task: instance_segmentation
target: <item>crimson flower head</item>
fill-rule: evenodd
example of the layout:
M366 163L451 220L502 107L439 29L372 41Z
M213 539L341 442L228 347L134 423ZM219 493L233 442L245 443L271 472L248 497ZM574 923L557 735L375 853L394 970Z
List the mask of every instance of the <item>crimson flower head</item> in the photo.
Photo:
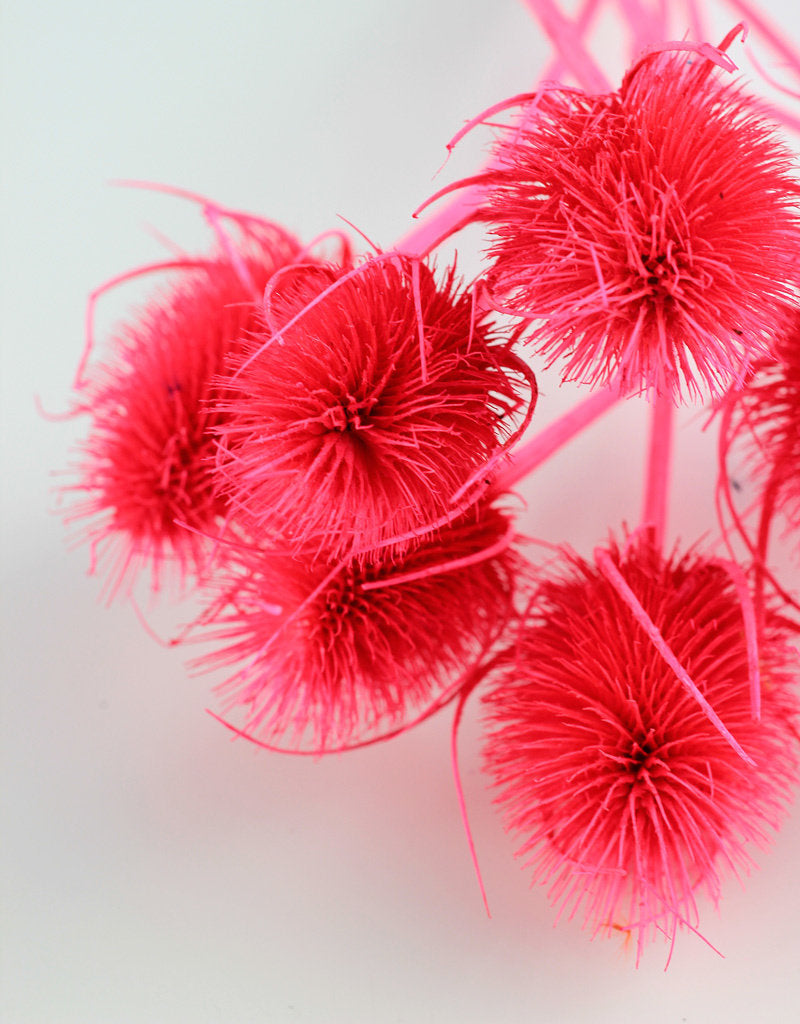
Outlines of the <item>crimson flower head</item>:
M532 342L552 362L563 359L563 377L593 385L616 384L624 391L717 396L743 379L752 362L769 351L782 306L798 279L798 183L792 156L759 105L711 61L696 54L667 50L644 57L626 76L618 92L589 96L576 90L556 89L536 95L528 120L497 147L498 166L486 175L489 193L483 215L491 224L494 237L487 283L497 305L533 322Z
M245 547L236 550L220 581L222 598L210 617L209 639L222 646L199 661L206 667L246 662L219 690L226 695L225 710L243 711L244 731L254 738L313 743L320 750L336 748L380 726L397 725L410 711L438 698L452 681L469 670L498 638L512 614L516 577L522 561L512 548L514 532L507 514L481 501L441 531L430 534L400 558L384 549L367 562L353 558L334 564Z
M350 272L298 266L277 275L268 290L263 330L254 332L230 370L228 416L218 429L224 454L219 467L232 505L253 530L273 536L290 549L336 558L375 550L393 538L409 538L453 517L461 500L481 478L489 462L515 434L515 415L524 404L526 387L531 408L536 387L531 373L513 352L510 341L494 332L483 315L476 315L471 294L459 288L452 268L439 283L424 262L394 256L373 258Z
M797 656L788 643L788 626L775 614L768 614L758 637L761 678L761 717L754 714L746 628L738 588L725 566L692 553L664 558L644 535L606 553L699 691L756 765L750 764L732 748L662 656L600 566L568 554L564 565L539 583L514 649L486 699L491 730L484 746L486 764L495 781L509 828L523 839L519 853L533 869L534 879L548 886L551 901L572 916L579 912L595 934L620 928L637 934L637 959L647 938L659 931L673 941L679 926L697 927L696 891L703 890L717 903L721 872L749 867L748 844L764 845L769 827L778 828L796 771L798 701L793 674Z
M222 392L216 381L227 358L253 324L266 284L276 271L298 256L300 244L281 230L264 225L248 232L239 249L177 264L178 279L165 287L119 330L107 360L95 368L80 399L91 416L90 434L84 444L79 483L70 488L83 496L69 512L69 520L89 519L85 532L98 556L111 561L109 580L112 594L124 583L130 586L141 568L150 566L154 590L159 588L165 562L175 563L182 579L195 568L208 549L202 534L213 531L228 507L215 485L215 430L225 415L218 410Z

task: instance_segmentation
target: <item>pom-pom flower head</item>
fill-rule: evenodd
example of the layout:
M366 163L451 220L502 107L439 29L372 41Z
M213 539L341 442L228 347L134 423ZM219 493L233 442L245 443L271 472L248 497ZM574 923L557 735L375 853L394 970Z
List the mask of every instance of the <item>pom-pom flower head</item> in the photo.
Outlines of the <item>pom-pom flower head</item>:
M373 258L345 276L332 270L297 267L277 275L267 293L264 332L253 334L238 364L231 362L229 417L219 430L224 452L220 468L233 504L254 529L278 536L291 548L338 558L373 550L393 538L409 538L451 518L489 464L514 437L514 416L527 401L529 417L536 391L532 374L514 354L509 341L492 333L484 315L476 317L471 294L458 288L452 268L439 284L425 263L395 256Z
M249 737L265 740L283 737L285 742L312 742L319 750L336 748L380 726L396 725L410 710L436 700L454 679L468 671L498 638L511 615L516 579L522 561L512 548L514 532L506 514L483 501L441 531L430 535L401 558L381 551L366 564L355 558L333 565L243 547L234 551L235 575L223 574L221 604L212 611L210 638L225 645L199 662L209 668L247 660L247 664L219 688L227 697L226 709L246 708L244 730Z
M267 282L277 270L299 256L300 244L278 228L272 229L266 224L249 231L236 249L205 258L177 263L178 280L167 286L119 330L110 357L95 368L79 396L82 407L92 414L92 426L84 446L79 483L71 488L85 495L69 512L69 520L90 518L86 533L101 557L111 557L109 584L112 594L123 584L131 585L140 569L150 565L154 590L159 589L165 563L174 562L182 581L208 550L203 538L227 512L227 503L215 486L215 430L225 415L218 410L222 392L216 381L228 358L252 323Z
M533 343L551 362L564 358L563 377L597 385L615 383L623 390L718 395L742 380L751 362L770 350L772 335L797 275L798 225L798 184L791 155L756 102L705 57L669 49L643 58L626 76L618 92L590 96L574 90L552 89L536 96L530 118L497 147L498 166L483 177L490 190L482 216L491 223L494 236L487 282L497 306L534 322Z
M748 868L747 843L765 844L769 826L777 829L795 777L798 703L789 669L797 659L787 643L787 626L775 615L769 615L759 638L762 697L760 719L754 713L746 629L738 588L725 566L691 553L664 559L644 534L620 551L614 545L605 555L622 576L700 692L756 764L751 766L733 749L653 645L603 568L571 555L565 567L539 582L517 642L486 701L492 730L485 745L486 764L496 783L509 827L524 840L519 854L534 868L534 879L548 885L551 901L574 916L582 906L585 924L597 933L620 927L638 934L637 959L647 938L657 930L673 940L679 926L697 927L696 891L704 890L716 904L720 890L720 870Z

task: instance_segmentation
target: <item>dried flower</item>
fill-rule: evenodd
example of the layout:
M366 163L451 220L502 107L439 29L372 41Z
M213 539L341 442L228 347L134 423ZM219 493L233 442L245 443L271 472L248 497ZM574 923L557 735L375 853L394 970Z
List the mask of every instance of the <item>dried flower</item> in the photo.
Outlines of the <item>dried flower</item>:
M638 933L637 959L647 938L657 930L673 940L679 926L697 927L696 891L703 890L717 903L721 868L737 870L750 864L746 843L765 844L768 826L778 828L796 771L796 654L788 645L788 626L771 612L758 638L763 692L760 720L753 713L743 611L734 581L722 565L693 553L664 558L643 533L620 550L612 543L608 555L708 702L756 763L754 768L732 749L651 643L601 569L570 553L564 566L539 583L517 642L486 701L492 729L485 746L486 764L500 790L508 827L524 839L519 853L534 870L534 879L548 885L551 901L574 916L582 906L584 922L594 934L620 928Z
M532 374L513 353L510 342L492 332L484 316L475 316L471 294L458 289L452 267L439 285L427 265L404 257L375 258L345 276L335 271L298 267L277 276L268 292L264 330L248 340L238 364L232 362L230 414L218 430L226 453L219 466L233 505L254 530L278 536L292 548L336 558L373 550L392 539L426 531L435 522L454 517L461 496L514 434L514 415L522 405L523 381L536 396Z
M183 582L209 549L202 534L213 531L228 507L215 485L215 430L226 415L220 411L221 389L215 382L228 356L252 327L265 284L278 269L297 257L301 247L289 235L264 225L248 232L234 258L226 251L202 260L187 260L176 283L164 288L136 316L123 325L105 362L95 368L80 400L92 416L91 432L84 444L79 483L68 489L84 496L69 512L69 520L90 519L84 533L92 545L93 555L110 560L108 585L113 596L123 584L129 589L141 568L150 566L153 590L159 589L165 563L173 561Z
M622 390L719 395L743 378L752 362L770 351L782 306L798 279L798 185L793 158L759 105L704 57L670 49L644 57L626 76L619 91L604 96L557 88L539 94L532 103L530 119L497 147L498 168L484 176L490 190L483 213L494 233L487 283L498 306L535 322L531 340L551 362L564 357L563 377L597 385L615 382Z
M366 564L356 558L332 565L243 546L232 553L236 569L220 577L221 599L211 614L211 639L224 645L199 661L207 668L248 660L219 690L229 695L226 708L246 708L246 732L260 738L285 737L295 744L310 739L318 749L337 747L380 724L396 724L409 711L438 696L452 678L466 671L497 638L510 618L519 559L511 547L514 535L506 513L482 502L399 558L384 550Z

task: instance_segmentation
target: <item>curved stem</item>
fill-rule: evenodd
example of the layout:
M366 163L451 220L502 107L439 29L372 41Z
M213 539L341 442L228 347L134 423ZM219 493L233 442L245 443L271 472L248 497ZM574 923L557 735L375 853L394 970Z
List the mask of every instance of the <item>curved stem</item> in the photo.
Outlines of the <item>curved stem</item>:
M654 543L659 550L663 543L666 526L669 485L671 465L674 404L671 396L664 394L656 397L651 407L649 446L647 460L646 480L641 519L642 525L652 528Z
M459 697L451 729L451 758L454 781L459 808L466 835L470 855L478 883L487 916L491 918L491 913L469 821L458 760L458 732L466 701L475 685L463 689Z

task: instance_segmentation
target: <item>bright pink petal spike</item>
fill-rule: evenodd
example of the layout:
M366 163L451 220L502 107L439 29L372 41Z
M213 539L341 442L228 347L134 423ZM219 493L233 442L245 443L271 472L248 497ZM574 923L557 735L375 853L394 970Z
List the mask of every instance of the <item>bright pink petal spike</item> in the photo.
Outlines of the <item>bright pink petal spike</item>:
M779 828L797 773L797 723L796 662L784 618L768 613L758 639L762 684L761 719L752 715L751 656L737 585L725 567L694 553L664 557L643 531L621 550L612 544L607 555L706 701L757 763L753 768L734 750L650 639L615 586L597 566L569 553L537 586L518 638L486 699L489 727L484 760L497 786L508 827L521 837L520 853L561 911L581 915L594 934L626 930L637 935L637 959L646 941L661 932L671 943L682 926L695 931L698 925L697 891L704 891L716 904L724 871L750 867L749 847L764 845L770 830Z

